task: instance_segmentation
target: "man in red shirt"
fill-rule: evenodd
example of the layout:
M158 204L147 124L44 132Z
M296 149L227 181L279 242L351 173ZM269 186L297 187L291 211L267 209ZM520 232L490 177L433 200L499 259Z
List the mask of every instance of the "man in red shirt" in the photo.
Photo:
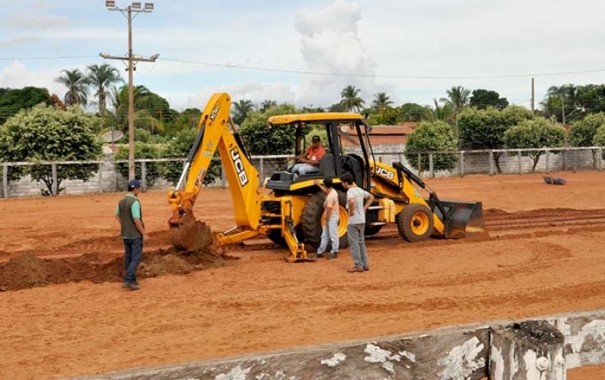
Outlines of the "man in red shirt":
M312 144L307 148L305 152L299 155L294 157L298 163L292 167L292 172L295 175L302 175L318 171L319 162L326 152L324 148L321 144L320 138L317 134L312 137Z

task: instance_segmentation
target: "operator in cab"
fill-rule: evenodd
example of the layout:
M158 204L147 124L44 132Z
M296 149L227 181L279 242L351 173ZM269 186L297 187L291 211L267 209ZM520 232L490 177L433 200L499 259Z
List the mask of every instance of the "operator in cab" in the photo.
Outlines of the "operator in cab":
M323 146L322 146L320 137L318 135L314 135L311 140L312 144L302 153L293 157L298 161L292 168L292 172L295 178L300 175L309 174L309 173L318 172L319 168L319 162L326 152Z

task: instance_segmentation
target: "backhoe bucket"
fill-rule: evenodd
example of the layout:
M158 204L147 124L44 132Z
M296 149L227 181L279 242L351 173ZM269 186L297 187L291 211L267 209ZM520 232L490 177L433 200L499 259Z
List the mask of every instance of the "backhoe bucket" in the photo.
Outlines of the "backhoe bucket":
M482 210L482 202L473 203L449 201L440 201L447 215L441 216L445 226L445 237L450 239L469 238L483 236L487 235Z
M171 238L173 246L179 251L194 252L207 249L212 243L212 236L210 227L203 222L195 220L192 210L191 211L183 215L178 226L172 227L172 234Z

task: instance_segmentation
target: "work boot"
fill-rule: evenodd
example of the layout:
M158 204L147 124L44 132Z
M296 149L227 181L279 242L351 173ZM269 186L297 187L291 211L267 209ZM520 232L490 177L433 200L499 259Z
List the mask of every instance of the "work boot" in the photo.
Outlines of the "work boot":
M123 287L132 291L139 290L140 288L140 286L138 284L134 283L125 283L124 282Z
M332 253L331 252L328 256L327 254L327 259L336 259L338 257L338 253L336 252Z
M349 273L364 272L364 268L354 267L348 270Z

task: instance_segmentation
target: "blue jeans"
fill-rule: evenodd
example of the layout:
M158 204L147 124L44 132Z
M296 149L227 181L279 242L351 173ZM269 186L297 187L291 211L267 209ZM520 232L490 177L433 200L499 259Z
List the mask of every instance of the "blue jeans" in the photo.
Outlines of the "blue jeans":
M329 240L332 244L330 253L333 254L338 252L339 248L339 241L337 228L338 228L339 217L338 213L337 213L330 216L326 224L322 229L321 242L316 254L323 254L326 250Z
M310 164L304 163L296 163L292 168L292 173L294 174L303 175L311 173L318 172L319 171L318 167Z
M142 253L143 243L142 238L131 239L123 238L125 250L124 263L125 272L124 279L124 283L131 284L138 284L136 273L137 269L142 257Z
M368 268L368 261L365 242L365 234L364 236L365 223L361 224L349 224L347 229L348 235L349 244L352 257L356 268Z

